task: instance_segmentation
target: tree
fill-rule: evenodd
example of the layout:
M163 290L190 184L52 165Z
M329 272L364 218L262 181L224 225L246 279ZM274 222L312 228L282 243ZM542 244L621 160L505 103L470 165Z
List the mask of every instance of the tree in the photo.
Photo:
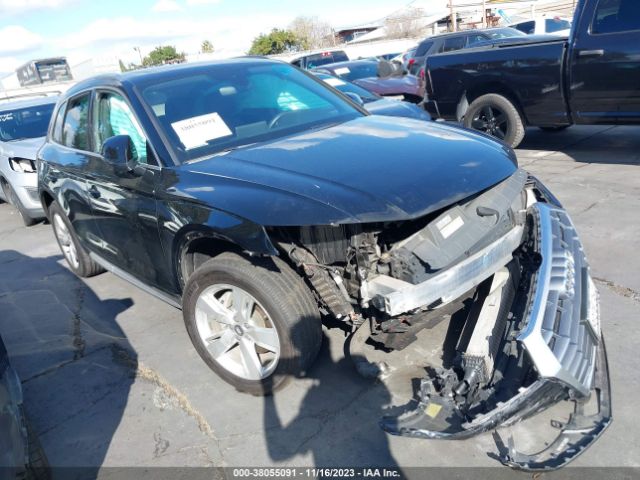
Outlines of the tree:
M385 21L385 25L387 33L387 37L391 39L400 38L410 38L420 35L425 26L423 20L425 13L423 9L415 7L409 7L388 17Z
M298 51L304 48L304 41L297 37L294 33L289 30L283 30L274 28L269 34L262 34L254 39L248 54L253 55L267 55Z
M147 55L143 60L143 66L147 67L150 66L162 65L172 63L180 63L185 61L185 53L179 53L174 46L158 46Z
M332 28L328 23L321 20L317 17L313 17L297 16L291 23L288 28L292 32L300 39L304 41L304 49L310 49L321 48L334 45L335 41L334 33Z
M201 53L213 53L214 51L214 47L211 41L207 40L204 40L201 45Z

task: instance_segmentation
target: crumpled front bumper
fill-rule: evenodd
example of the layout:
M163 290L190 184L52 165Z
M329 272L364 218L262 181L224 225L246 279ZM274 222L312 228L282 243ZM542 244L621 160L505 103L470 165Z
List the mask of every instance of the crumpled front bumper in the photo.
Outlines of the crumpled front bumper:
M535 203L527 212L532 218L540 264L532 279L534 285L529 299L525 325L517 338L538 373L538 379L505 402L487 412L459 425L437 431L426 427L433 424L428 417L439 411L441 406L432 407L428 382L424 381L419 407L399 417L386 417L381 422L382 428L391 434L432 439L462 439L503 426L510 426L539 412L558 402L569 398L575 401L575 411L566 425L554 424L562 431L546 449L531 455L516 452L512 438L500 456L503 463L514 468L530 471L558 469L574 459L599 438L612 421L608 367L605 345L600 330L599 310L597 294L582 247L570 218L562 208L545 203ZM584 407L590 401L597 401L597 413L585 416Z

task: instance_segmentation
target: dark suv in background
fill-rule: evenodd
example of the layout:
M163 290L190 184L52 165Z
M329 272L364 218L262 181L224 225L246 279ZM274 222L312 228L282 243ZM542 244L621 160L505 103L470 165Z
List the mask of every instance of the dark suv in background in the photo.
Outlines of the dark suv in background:
M419 43L409 67L409 72L414 75L418 75L421 68L423 67L428 56L440 53L464 49L479 43L506 38L525 36L525 34L517 29L505 27L479 30L468 30L460 32L448 33L427 37Z

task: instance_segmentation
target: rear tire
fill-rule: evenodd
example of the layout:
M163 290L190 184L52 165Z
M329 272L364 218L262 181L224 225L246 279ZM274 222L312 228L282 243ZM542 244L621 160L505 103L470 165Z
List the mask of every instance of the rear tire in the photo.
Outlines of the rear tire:
M104 268L91 259L88 253L80 243L71 223L58 203L54 201L49 208L49 216L57 242L65 258L70 269L77 275L84 278L91 277L104 272Z
M519 111L510 100L503 96L498 94L487 94L474 99L465 115L463 122L465 127L481 131L494 137L504 142L514 148L520 145L524 138L525 132L524 123Z
M224 380L240 391L256 395L268 395L285 386L292 377L303 376L316 358L322 342L322 328L318 307L310 291L300 276L279 258L246 258L238 254L228 252L213 258L202 265L189 277L183 295L183 313L186 329L195 348L207 365Z
M32 226L38 223L38 219L34 219L29 215L15 192L11 186L7 183L3 183L4 193L5 191L5 196L9 201L17 210L23 222L26 227Z

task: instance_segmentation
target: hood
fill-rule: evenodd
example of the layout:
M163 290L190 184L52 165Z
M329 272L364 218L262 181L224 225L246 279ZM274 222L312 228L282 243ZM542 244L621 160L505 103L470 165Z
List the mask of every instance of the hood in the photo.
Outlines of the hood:
M410 118L427 121L431 120L431 116L425 110L414 104L404 101L398 101L383 98L372 102L367 103L363 106L368 112L375 115L379 115Z
M383 95L408 94L415 95L419 95L419 83L418 78L412 75L406 75L402 76L393 76L381 78L379 77L372 77L355 80L352 82L370 91Z
M39 137L30 139L18 140L0 143L1 147L7 157L17 157L35 160L38 151L45 141L45 137Z
M171 191L265 226L313 225L407 220L433 212L493 186L509 176L516 170L514 153L509 147L483 136L458 128L431 122L402 118L370 115L328 128L291 136L265 144L254 145L179 167L172 171L181 178L166 179Z

